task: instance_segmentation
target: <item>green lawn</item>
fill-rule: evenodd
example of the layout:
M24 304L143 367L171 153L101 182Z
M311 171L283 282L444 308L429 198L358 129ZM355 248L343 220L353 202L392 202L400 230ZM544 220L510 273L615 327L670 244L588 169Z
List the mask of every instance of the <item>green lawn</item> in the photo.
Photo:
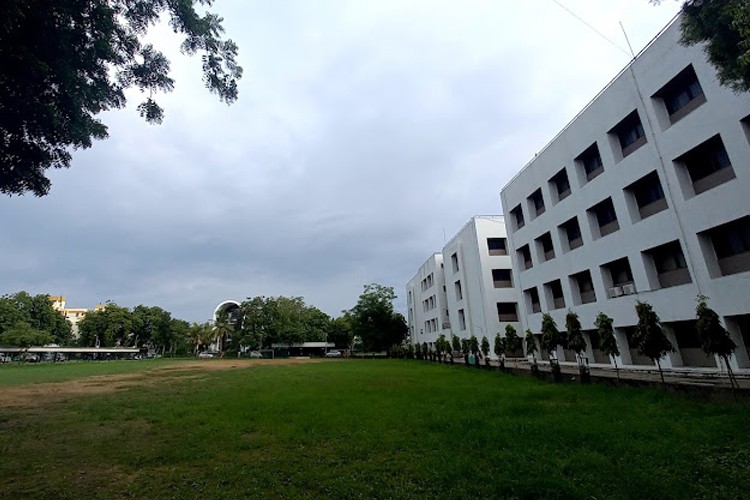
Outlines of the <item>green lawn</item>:
M186 373L167 378L149 377L149 383L104 394L77 397L43 407L0 409L0 497L151 497L155 498L256 497L408 498L423 497L464 498L742 498L750 491L750 405L701 403L653 390L553 384L533 379L415 361L359 360L288 366L263 366L225 371Z
M29 364L12 363L5 365L0 365L0 388L18 385L68 381L84 377L141 372L180 363L182 361L160 358L151 360L131 361L82 362L77 361L58 363L51 363Z

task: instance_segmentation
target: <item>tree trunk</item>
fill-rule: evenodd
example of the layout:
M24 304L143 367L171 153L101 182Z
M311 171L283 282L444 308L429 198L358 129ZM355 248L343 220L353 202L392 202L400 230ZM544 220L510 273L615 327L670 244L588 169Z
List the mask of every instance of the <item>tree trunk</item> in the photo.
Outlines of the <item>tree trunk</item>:
M729 362L728 356L722 355L724 361L727 368L729 380L733 395L734 400L737 401L737 389L739 389L739 385L734 375L734 373Z
M659 370L662 383L665 388L666 386L666 385L662 369L660 363L660 359L657 359L656 361Z
M611 354L614 365L616 373L618 383L620 382L619 371L619 369L617 363L616 358L613 354L612 356Z

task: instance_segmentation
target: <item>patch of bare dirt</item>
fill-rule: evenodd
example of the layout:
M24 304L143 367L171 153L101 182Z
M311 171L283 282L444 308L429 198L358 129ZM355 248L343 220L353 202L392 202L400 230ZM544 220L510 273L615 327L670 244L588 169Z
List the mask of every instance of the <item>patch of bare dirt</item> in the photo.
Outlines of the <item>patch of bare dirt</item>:
M120 389L141 385L152 385L169 380L202 379L201 372L207 372L251 368L259 366L285 366L320 362L325 360L319 359L289 359L232 360L228 359L196 360L184 361L135 373L91 376L63 382L32 384L4 388L0 388L0 407L34 407L57 402L76 396L114 392Z

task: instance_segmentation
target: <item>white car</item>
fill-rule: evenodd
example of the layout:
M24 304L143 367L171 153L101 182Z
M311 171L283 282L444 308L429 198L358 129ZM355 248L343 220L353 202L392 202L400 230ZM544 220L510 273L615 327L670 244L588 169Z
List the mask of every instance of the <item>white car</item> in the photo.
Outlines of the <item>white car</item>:
M328 351L325 355L325 357L330 358L338 358L342 356L341 352L337 350L330 350L332 351Z
M198 354L198 357L202 359L207 359L214 358L215 356L215 354L211 352L206 351Z

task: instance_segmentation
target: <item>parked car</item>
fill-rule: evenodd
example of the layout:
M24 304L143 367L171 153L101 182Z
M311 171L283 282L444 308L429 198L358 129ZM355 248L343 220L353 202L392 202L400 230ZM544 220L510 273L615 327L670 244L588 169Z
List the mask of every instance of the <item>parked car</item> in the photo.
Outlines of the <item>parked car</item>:
M325 355L325 357L330 358L338 358L342 356L341 352L337 350L330 350L332 351L328 351Z
M249 357L253 359L259 359L263 357L260 351L252 351L249 353Z
M206 351L198 354L198 357L202 359L207 359L214 358L215 356L215 354L211 352Z
M31 363L37 363L41 360L40 359L39 355L35 353L23 353L21 357L22 361L28 362Z

